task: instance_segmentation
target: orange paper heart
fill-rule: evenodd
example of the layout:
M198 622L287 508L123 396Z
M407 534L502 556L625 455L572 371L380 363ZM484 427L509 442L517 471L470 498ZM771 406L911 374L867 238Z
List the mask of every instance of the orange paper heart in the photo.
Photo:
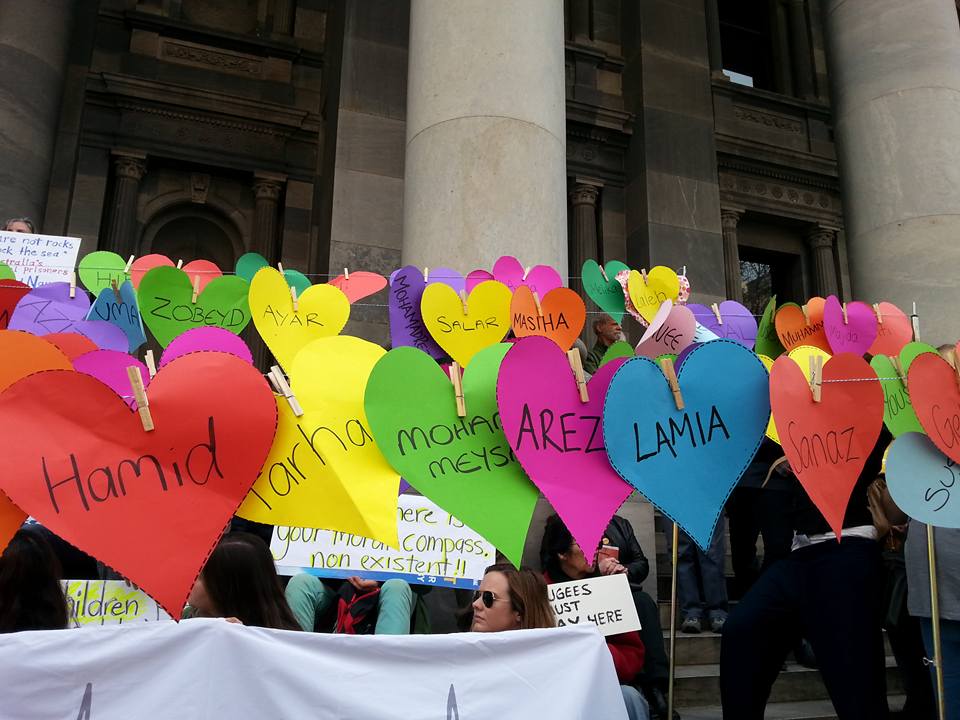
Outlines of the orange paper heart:
M519 286L513 296L511 304L512 327L516 337L541 336L549 338L564 350L570 349L583 328L586 314L584 302L575 291L565 288L555 288L539 299L539 309L533 292L527 286Z
M823 317L825 300L819 297L813 297L806 304L806 318L801 307L793 303L786 303L778 309L775 320L775 328L782 344L789 351L801 345L815 346L831 354L832 350L825 334Z

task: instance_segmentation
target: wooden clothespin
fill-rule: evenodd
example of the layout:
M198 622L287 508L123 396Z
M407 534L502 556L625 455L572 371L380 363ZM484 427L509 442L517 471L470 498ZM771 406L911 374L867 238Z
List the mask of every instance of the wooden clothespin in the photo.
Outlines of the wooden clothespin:
M810 326L810 320L807 305L803 304L801 308L805 321L805 325Z
M872 307L873 307L875 313L877 318L878 324L883 324L883 317L878 303L874 303Z
M583 368L579 350L575 347L567 351L568 360L573 371L581 402L585 403L589 402L589 396Z
M716 318L719 325L723 325L722 317L720 313L719 308L717 303L712 303L711 308Z
M522 278L525 281L531 269L530 265L524 268L524 272Z
M462 369L458 362L452 362L449 368L449 373L454 389L457 412L458 417L466 417L466 408L462 380Z
M821 400L822 378L823 358L820 356L809 356L810 384L813 400L814 402L819 403Z
M200 279L199 275L195 275L193 280L192 301L191 299L192 304L196 304L197 300L200 290Z
M76 271L72 271L70 277L70 282L69 295L70 299L74 299L76 296Z
M292 303L293 311L296 312L298 311L298 300L297 291L295 286L291 285L290 287L290 291Z
M275 393L279 395L283 395L282 390L276 378L271 369L271 372L265 374L266 379L267 378Z
M537 292L532 293L536 307L537 313L539 317L543 317L543 312L539 296Z
M135 258L135 255L131 254L129 257L124 269L124 273L129 274L133 262Z
M151 415L142 377L139 369L135 366L128 366L127 371L128 377L133 391L138 413L140 417L144 431L148 432L154 430L155 426Z
M686 270L687 266L685 264L682 268L681 275L683 275L685 278L686 276Z
M683 410L685 406L675 369L674 362L671 358L663 358L660 362L661 369L667 380L674 398L675 404L677 410Z
M144 360L148 370L149 375L151 379L156 375L157 371L153 350L149 349L145 352Z
M914 335L914 341L920 341L919 322L919 318L917 312L917 305L915 301L912 304L911 323Z
M118 280L112 279L111 284L112 289L115 294L115 297L118 304L123 302L119 289L117 281Z
M604 281L609 282L609 279L607 275L603 266L599 264L599 270L604 280Z
M278 270L282 276L284 273L284 269L282 263L283 262L278 262L277 265Z
M343 272L344 276L345 281L349 281L349 272L348 268L345 267Z
M275 365L271 367L271 372L273 376L280 393L285 397L291 409L296 417L301 417L304 413L299 403L294 395L290 386L287 380L279 366Z
M646 270L647 269L643 268L640 271L644 284L646 285L648 284L648 280Z
M425 266L423 275L425 284L428 282L429 278L429 267Z
M178 258L177 269L182 269L183 264L183 260Z
M467 297L465 289L461 289L459 292L459 295L462 302L463 312L464 316L468 314L468 310Z
M841 307L842 311L843 319L844 324L847 325L848 323L848 316L847 312L846 303L844 302Z

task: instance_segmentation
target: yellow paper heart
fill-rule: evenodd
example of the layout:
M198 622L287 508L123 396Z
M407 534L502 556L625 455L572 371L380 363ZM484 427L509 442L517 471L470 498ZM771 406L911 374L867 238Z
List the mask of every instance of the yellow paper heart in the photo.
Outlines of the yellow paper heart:
M482 282L474 288L467 298L467 311L465 312L461 298L451 287L443 283L434 283L427 286L421 298L421 313L426 327L435 341L451 358L465 367L474 354L484 348L502 341L510 329L510 307L512 296L510 289L503 283L491 280Z
M671 300L674 304L678 300L680 288L678 275L672 269L662 266L656 266L647 272L647 282L645 283L642 274L635 270L631 271L628 280L628 291L632 302L639 313L649 323L654 317L664 301Z
M285 278L275 269L267 267L258 271L251 282L249 293L249 304L253 321L258 332L281 366L289 373L297 353L306 345L314 340L338 335L348 320L350 312L350 303L341 290L329 284L312 285L298 297L297 310L294 311L290 287Z
M255 521L269 524L329 529L366 537L397 547L397 498L400 478L383 457L374 440L364 410L364 393L370 372L386 351L374 344L349 335L312 341L298 353L292 367L291 388L305 414L297 418L285 398L278 397L278 428L270 453L251 491L237 510L237 515Z
M766 436L778 444L780 444L779 436L777 430L773 417L771 413L765 433ZM769 356L762 354L757 355L769 373L774 361Z
M824 364L830 359L831 355L819 347L809 346L798 346L787 355L796 362L803 372L809 382L810 378L809 357L822 357ZM775 442L781 444L772 413L765 432L766 436ZM769 372L773 364L774 360L765 355L760 354L759 358Z

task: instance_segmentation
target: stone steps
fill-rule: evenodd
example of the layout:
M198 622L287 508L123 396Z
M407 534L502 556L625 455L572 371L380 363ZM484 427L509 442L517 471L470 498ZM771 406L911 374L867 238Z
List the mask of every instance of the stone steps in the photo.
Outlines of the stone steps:
M765 720L838 720L830 700L814 700L814 701L770 703L766 706ZM722 720L722 708L718 705L687 707L682 709L682 720ZM903 706L904 696L892 696L888 698L891 710L898 710Z

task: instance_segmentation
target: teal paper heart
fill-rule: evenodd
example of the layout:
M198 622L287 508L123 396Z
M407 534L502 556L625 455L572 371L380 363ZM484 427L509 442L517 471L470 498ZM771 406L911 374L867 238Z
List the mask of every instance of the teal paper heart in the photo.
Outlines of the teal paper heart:
M889 450L886 465L886 480L892 499L907 515L929 525L950 528L960 528L960 485L956 484L960 476L960 466L941 453L927 435L919 433L905 433L894 441Z
M258 253L246 253L237 260L235 267L235 274L250 283L259 270L270 265L266 259ZM298 295L302 295L312 284L308 277L299 271L291 269L284 269L283 274L287 284L296 289Z
M624 289L616 279L617 273L629 269L628 265L616 260L608 261L605 266L606 280L598 263L594 259L589 259L584 263L581 274L583 286L587 294L602 310L610 315L619 324L625 312L625 302Z

